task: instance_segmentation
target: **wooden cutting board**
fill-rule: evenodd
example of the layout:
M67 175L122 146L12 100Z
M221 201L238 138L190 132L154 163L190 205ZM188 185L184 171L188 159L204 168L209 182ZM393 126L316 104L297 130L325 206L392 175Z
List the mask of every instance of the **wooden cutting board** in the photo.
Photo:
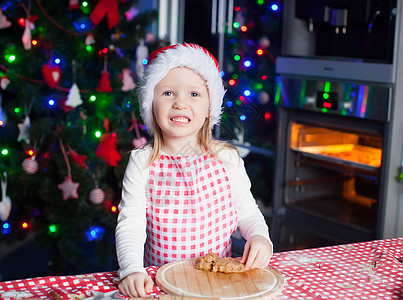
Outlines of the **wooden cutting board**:
M210 298L220 298L224 300L241 299L270 299L281 293L284 285L284 278L277 270L269 266L264 269L259 269L249 270L244 273L238 274L228 274L197 270L195 267L195 259L190 259L170 263L165 265L158 269L156 276L156 283L165 293L181 296L201 297Z

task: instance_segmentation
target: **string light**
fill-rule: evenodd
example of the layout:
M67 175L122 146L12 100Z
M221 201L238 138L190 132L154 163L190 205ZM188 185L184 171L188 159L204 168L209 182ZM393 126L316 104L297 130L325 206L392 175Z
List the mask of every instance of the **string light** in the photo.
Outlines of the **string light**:
M233 57L235 61L239 61L241 57L238 55L236 55Z
M32 40L31 43L34 47L35 46L38 44L38 41L36 40Z
M271 116L270 112L266 112L264 116L266 120L268 120L272 117Z
M10 55L6 55L5 57L9 63L11 63L15 61L16 57L15 55L11 54Z
M261 80L267 80L268 78L268 76L267 75L263 75L261 78L263 79Z
M4 121L2 120L0 120L0 127L4 126Z
M96 101L96 96L95 95L91 95L89 99L90 102L92 102Z
M259 55L263 55L264 51L261 49L257 49L256 53Z
M7 222L5 222L2 227L3 228L2 231L3 234L8 234L12 231L11 230L10 231L11 227L9 223Z
M117 207L116 206L112 206L111 209L111 210L113 213L117 212Z
M18 21L18 22L21 26L25 27L25 19L24 18L20 18Z
M48 103L50 106L54 106L55 104L55 100L53 99L49 99Z
M235 6L234 9L236 12L240 11L240 7L239 6Z
M142 63L144 64L142 65L147 65L148 61L148 59L143 59Z
M240 26L239 22L234 22L233 25L234 28L236 29L240 27Z
M230 86L234 86L236 83L237 82L233 79L230 79L228 82Z
M252 65L251 61L247 60L244 62L244 66L248 68L249 67Z
M53 224L49 226L49 231L52 235L52 233L57 233L58 229L56 225Z
M248 29L246 25L242 25L244 26L241 26L241 30L242 32L246 32Z
M92 46L91 45L87 45L86 48L87 52L91 52L92 50Z
M88 2L84 1L83 3L82 1L82 6L85 7L86 7L88 6Z
M34 155L34 151L31 149L30 149L26 151L26 154L30 156L33 156Z
M87 238L88 241L92 241L98 239L102 239L105 233L105 229L101 227L97 226L93 226L88 230L86 234Z
M1 154L4 156L8 155L9 152L8 149L4 148L6 149L2 149Z
M102 134L101 131L96 131L95 133L95 137L98 138L100 138Z
M227 101L226 103L227 107L232 107L233 106L233 102L231 101Z
M246 96L250 96L251 95L251 91L249 90L245 90L243 94Z
M246 120L246 116L244 115L242 115L238 118L242 121L245 121Z
M19 114L21 110L20 109L19 107L16 107L14 110L15 113L18 114Z
M22 228L27 229L29 226L30 225L26 222L23 222L21 225Z
M61 61L60 58L55 58L54 60L55 64L60 64Z
M277 11L279 8L280 7L276 4L272 4L271 6L271 10L273 11Z

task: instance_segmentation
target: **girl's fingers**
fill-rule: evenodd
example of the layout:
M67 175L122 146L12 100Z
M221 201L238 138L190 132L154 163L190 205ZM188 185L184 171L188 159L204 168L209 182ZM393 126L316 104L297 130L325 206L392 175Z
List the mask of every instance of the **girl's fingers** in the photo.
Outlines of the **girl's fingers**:
M246 242L243 253L243 255L240 262L244 264L245 264L247 257L248 259L249 254L250 246L248 242Z
M145 284L145 289L146 293L148 293L152 292L154 284L152 280L149 276L147 276Z

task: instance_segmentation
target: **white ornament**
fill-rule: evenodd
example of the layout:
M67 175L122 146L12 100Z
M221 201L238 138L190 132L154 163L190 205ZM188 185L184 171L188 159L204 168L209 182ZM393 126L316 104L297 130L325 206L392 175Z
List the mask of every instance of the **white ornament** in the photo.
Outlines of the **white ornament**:
M90 46L94 44L95 44L95 39L93 34L91 33L89 33L86 38L85 40L85 44L86 46Z
M7 184L7 174L5 173L3 173L4 177L4 180L1 180L2 197L2 201L0 201L0 220L3 222L5 222L8 218L10 214L11 210L11 205L12 207L10 196L9 198L6 194Z
M39 167L39 165L37 161L33 158L27 158L23 160L22 166L23 170L28 174L31 175L36 173Z
M76 83L74 83L70 89L67 97L67 101L65 103L66 106L69 106L74 108L82 104L83 104L83 100L81 98L80 91Z
M30 118L27 116L26 116L23 122L24 123L21 123L17 124L19 130L19 134L17 140L18 142L23 141L24 141L28 144L30 144L30 137L29 133L30 125Z
M27 19L25 19L25 27L24 32L22 38L23 45L25 50L30 50L32 47L32 42L31 44L32 38L31 31L35 28L34 23L31 22Z
M261 91L263 92L259 93L258 98L259 103L263 105L267 104L269 102L270 98L269 94L265 91Z
M238 138L233 140L233 141L236 145L235 146L237 149L241 158L245 158L250 152L250 143L246 142L244 142L244 128L239 128L235 127L234 130L237 137Z
M8 86L10 82L9 78L6 76L2 76L0 80L0 86L2 90L5 90Z
M7 20L7 17L2 14L2 10L0 8L0 29L2 29L7 28L11 26L11 22Z
M122 70L122 80L123 86L122 84L121 90L126 92L127 91L133 90L136 86L131 75L131 70L127 68L123 69Z
M137 58L135 67L136 71L136 75L141 78L143 74L144 70L144 66L143 61L148 58L148 48L145 46L144 41L142 38L140 41L140 45L137 47L136 52L136 58Z
M105 197L105 194L103 190L97 187L92 190L91 191L89 195L89 199L92 204L100 204L104 201Z

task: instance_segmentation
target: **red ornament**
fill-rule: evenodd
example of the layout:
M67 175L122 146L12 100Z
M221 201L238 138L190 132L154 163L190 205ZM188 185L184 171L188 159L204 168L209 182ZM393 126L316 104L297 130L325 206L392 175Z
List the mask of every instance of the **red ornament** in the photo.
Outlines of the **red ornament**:
M51 87L54 88L58 85L61 79L61 69L57 66L44 65L42 68L42 73L44 81Z
M116 145L118 140L117 137L109 133L106 133L101 136L99 145L98 146L95 153L98 157L103 158L108 165L113 166L117 166L117 162L121 160L121 156L117 150L117 149Z
M98 85L95 90L99 92L111 93L112 89L109 78L109 72L105 71L102 71L101 76L101 78Z
M74 107L73 107L66 105L67 99L63 99L58 101L60 109L61 109L66 113L68 113L72 111L73 109L74 111Z
M88 170L88 166L85 163L85 159L86 161L87 156L78 154L78 153L73 150L69 150L68 154L71 156L72 161L84 168L86 170Z
M118 1L123 2L125 1L123 0L100 0L94 9L90 16L90 20L96 27L104 17L106 14L107 16L108 24L108 28L110 29L117 25L119 22L119 16Z

